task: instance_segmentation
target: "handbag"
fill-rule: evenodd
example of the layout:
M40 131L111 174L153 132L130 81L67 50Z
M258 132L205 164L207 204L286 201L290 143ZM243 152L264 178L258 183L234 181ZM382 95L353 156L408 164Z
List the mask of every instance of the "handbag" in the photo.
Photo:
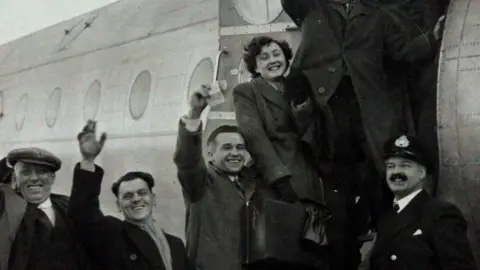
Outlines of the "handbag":
M326 230L327 223L332 215L330 211L324 206L316 204L312 202L309 202L305 204L307 215L304 226L302 239L307 245L311 245L313 247L324 247L328 245L328 240Z
M323 261L319 255L318 249L313 250L304 244L302 240L306 228L306 221L311 219L304 206L301 202L292 204L281 201L268 198L257 198L254 200L248 201L245 205L243 213L242 231L244 242L244 265L249 266L267 266L269 267L291 265L292 267L303 266L314 266L323 265ZM307 227L318 228L314 226L307 226ZM314 228L313 232L318 232Z

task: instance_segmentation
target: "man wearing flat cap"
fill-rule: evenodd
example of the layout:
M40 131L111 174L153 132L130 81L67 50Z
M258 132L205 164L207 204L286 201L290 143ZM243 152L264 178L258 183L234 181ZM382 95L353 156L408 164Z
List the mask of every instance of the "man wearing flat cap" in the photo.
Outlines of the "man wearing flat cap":
M60 159L48 151L40 148L29 147L16 149L9 153L5 162L14 169L12 176L4 178L9 185L2 185L0 195L0 270L62 270L91 269L86 256L77 243L71 229L71 223L66 215L67 209L68 197L51 193L51 188L55 181L55 174L61 167Z
M429 158L423 147L423 143L417 138L404 135L392 138L385 143L384 147L386 170L386 183L394 195L393 208L380 219L377 230L377 238L370 255L370 270L421 269L439 269L472 270L476 269L475 263L466 233L467 229L466 221L457 207L452 204L430 197L424 189L424 182L428 171L431 167Z

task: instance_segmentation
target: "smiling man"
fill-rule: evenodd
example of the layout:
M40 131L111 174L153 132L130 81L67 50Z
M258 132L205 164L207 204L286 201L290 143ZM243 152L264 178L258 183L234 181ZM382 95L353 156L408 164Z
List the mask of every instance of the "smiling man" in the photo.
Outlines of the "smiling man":
M94 164L95 159L101 151L106 140L106 134L102 135L98 142L95 137L96 123L90 120L78 136L78 138L83 159L75 168L69 213L76 226L77 232L85 247L103 269L134 270L190 270L183 241L156 228L152 213L156 203L156 197L153 191L155 180L149 173L135 171L126 173L113 184L111 189L116 198L117 207L124 217L124 221L110 216L104 216L100 209L99 197L104 170Z
M387 140L385 146L386 179L388 186L395 196L392 209L381 218L378 227L378 233L376 241L370 255L370 270L421 269L439 269L474 270L476 267L466 234L467 225L464 218L456 206L430 197L423 188L430 162L426 152L422 147L423 143L417 138L404 135Z
M242 266L241 211L242 207L254 191L255 171L245 169L245 164L247 153L244 140L237 127L225 125L215 129L207 138L208 162L206 163L202 155L202 130L200 117L207 104L209 86L203 85L191 96L189 113L180 119L178 136L174 159L178 172L178 178L182 186L187 210L186 231L187 249L190 260L194 263L197 269L210 270L243 270ZM261 191L257 186L257 191Z
M51 193L52 187L55 181L55 173L62 167L60 159L48 151L40 148L29 147L25 148L15 149L8 154L5 164L13 167L13 175L10 175L11 169L4 168L10 176L4 179L5 183L0 186L0 270L9 270L73 269L91 269L85 253L79 246L77 241L72 232L72 224L67 215L68 197Z

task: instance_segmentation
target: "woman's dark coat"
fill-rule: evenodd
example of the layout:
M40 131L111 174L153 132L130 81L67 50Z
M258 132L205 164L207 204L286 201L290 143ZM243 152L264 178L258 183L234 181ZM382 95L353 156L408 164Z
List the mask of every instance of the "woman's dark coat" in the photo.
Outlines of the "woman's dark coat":
M247 149L253 158L258 169L265 177L266 184L271 187L278 180L290 176L290 183L300 199L309 199L321 204L325 203L323 187L322 182L313 166L311 158L307 158L301 148L300 139L291 106L278 90L261 77L257 77L250 82L239 84L234 89L233 94L236 117L239 127L246 142Z

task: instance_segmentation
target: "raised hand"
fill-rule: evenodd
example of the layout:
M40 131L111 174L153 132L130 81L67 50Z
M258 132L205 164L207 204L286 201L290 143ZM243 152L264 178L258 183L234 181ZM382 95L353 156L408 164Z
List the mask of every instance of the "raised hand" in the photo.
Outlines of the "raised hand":
M103 148L106 141L107 137L106 133L102 133L99 140L96 139L96 121L88 120L82 131L78 134L77 138L79 142L79 148L81 153L84 160L89 161L93 161L99 154Z
M207 99L209 96L209 91L211 90L211 86L209 85L202 85L202 86L195 90L190 98L190 103L189 101L190 108L189 117L196 119L200 118L201 115L203 111L206 107L208 103L207 104Z

